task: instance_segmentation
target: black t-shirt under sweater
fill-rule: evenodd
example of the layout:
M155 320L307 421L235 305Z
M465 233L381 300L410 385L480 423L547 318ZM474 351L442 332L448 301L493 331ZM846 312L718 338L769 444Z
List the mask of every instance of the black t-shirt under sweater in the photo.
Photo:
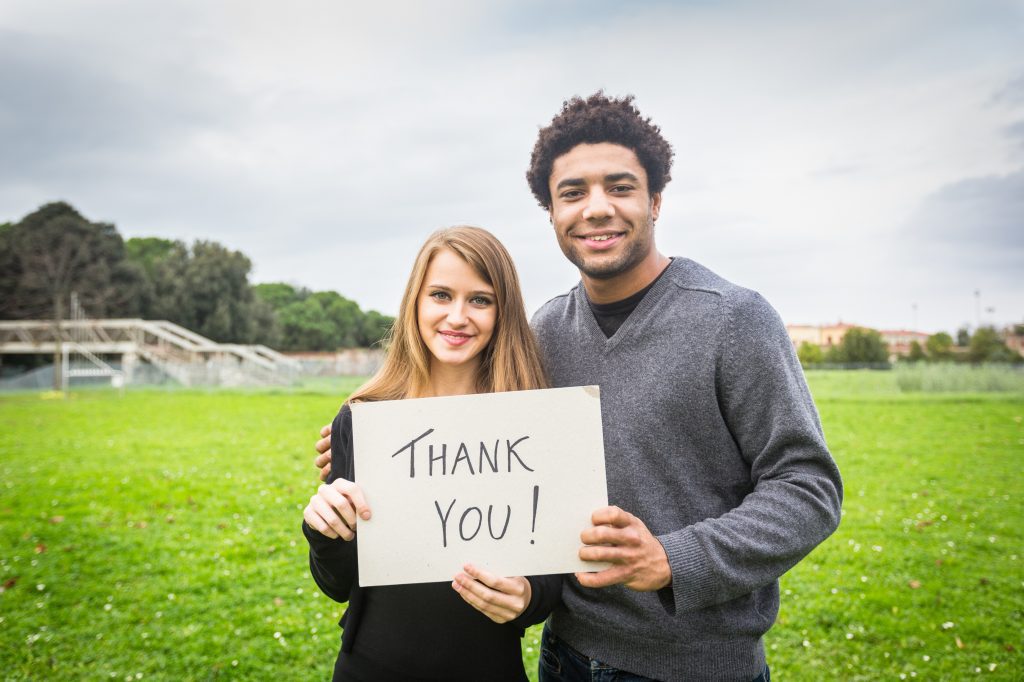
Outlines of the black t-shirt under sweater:
M598 325L607 338L611 338L635 309L649 291L661 277L668 268L665 268L647 287L622 300L605 304L597 304L588 299L588 303Z

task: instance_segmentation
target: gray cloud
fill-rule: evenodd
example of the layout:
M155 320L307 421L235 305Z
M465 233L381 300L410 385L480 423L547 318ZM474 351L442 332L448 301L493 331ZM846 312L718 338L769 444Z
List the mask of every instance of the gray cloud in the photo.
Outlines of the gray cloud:
M1022 73L993 94L991 99L994 104L1007 105L1011 105L1024 104L1024 73Z
M133 77L131 72L111 66L102 54L92 52L90 47L7 30L0 32L0 90L6 94L0 106L0 145L5 149L5 162L0 168L0 179L30 180L38 174L50 178L67 174L77 175L135 161L148 165L154 155L174 148L183 138L196 129L226 126L232 115L232 99L223 84L187 64L150 64L144 71L144 77Z
M1008 275L1019 277L1021 266L1024 262L1024 167L1006 175L969 178L945 186L928 197L912 220L912 233L915 239L955 247L951 254L959 259L972 258L995 267L1009 267Z

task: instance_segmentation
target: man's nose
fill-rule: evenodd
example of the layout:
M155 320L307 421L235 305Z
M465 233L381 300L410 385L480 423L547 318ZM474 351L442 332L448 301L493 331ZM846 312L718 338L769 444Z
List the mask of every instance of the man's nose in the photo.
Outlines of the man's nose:
M586 204L583 215L584 219L597 221L609 218L614 215L614 208L603 189L595 189L588 195Z

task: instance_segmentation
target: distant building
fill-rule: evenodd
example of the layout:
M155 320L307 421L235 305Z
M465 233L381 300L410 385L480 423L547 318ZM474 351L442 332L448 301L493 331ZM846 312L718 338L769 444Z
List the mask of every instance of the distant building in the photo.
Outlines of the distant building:
M793 345L797 348L804 342L820 346L824 350L840 344L844 335L851 329L860 326L841 322L835 324L825 325L787 324L786 329Z
M799 348L802 343L809 343L813 345L822 345L821 327L813 325L787 324L786 329L794 347Z
M910 350L911 344L915 341L924 349L926 341L930 335L926 333L907 330L881 330L880 333L883 339L888 346L890 356L897 357L906 356L910 354Z
M794 324L787 324L786 328L792 343L797 349L804 342L817 345L825 351L834 346L839 345L847 332L854 328L872 329L862 325L848 324L840 321L834 324L820 325ZM917 341L923 348L929 336L927 333L908 330L879 330L880 335L887 346L892 359L909 355L912 342Z

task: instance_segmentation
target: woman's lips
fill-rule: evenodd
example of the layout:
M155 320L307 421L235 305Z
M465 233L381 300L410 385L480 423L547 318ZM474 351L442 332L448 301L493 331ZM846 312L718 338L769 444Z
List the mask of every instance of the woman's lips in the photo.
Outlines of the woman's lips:
M445 341L451 345L455 346L459 346L463 345L472 339L472 335L458 332L442 331L439 333Z

